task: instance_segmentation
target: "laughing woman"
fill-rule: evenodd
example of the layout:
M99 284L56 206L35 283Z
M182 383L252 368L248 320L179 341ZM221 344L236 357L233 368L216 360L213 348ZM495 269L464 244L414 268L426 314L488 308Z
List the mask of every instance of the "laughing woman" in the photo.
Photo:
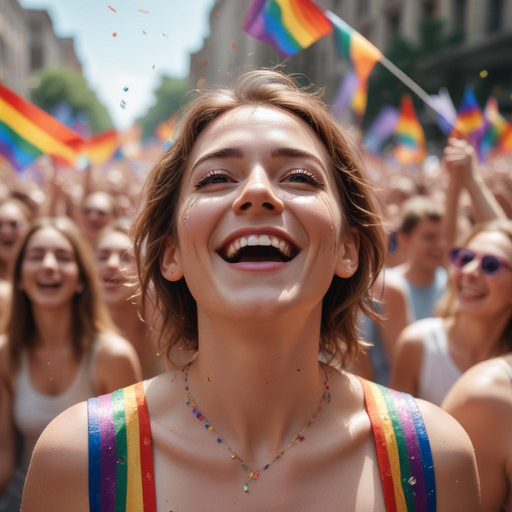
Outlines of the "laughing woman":
M14 264L12 306L5 335L0 340L0 492L5 491L0 500L0 511L19 511L23 486L33 449L40 434L53 419L69 407L98 394L106 393L137 381L141 375L137 356L129 343L115 334L100 298L100 290L91 255L74 224L66 218L56 219L41 219L34 222L23 240ZM15 435L22 438L22 454L15 455Z
M385 241L367 179L346 139L318 97L298 88L289 77L274 71L255 71L242 76L234 90L207 91L188 106L177 138L148 179L146 204L135 225L135 245L143 294L157 298L164 320L161 342L169 352L178 342L199 350L195 361L181 369L74 407L55 420L39 440L31 465L22 510L26 512L108 510L167 511L279 510L283 511L428 510L479 510L478 478L470 442L459 424L438 408L377 386L319 362L319 351L349 363L357 354L356 318L359 310L369 314L369 289L384 260Z

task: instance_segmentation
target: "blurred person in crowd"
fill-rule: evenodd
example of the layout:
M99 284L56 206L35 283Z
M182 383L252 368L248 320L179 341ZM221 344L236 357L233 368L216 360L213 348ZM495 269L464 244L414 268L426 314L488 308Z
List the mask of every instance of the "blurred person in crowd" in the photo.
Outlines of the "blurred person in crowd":
M2 399L0 403L0 508L1 512L19 510L24 482L33 449L40 434L54 418L69 407L94 395L108 393L137 381L141 376L140 365L133 347L117 334L101 298L101 290L91 254L76 226L67 218L42 218L33 223L23 240L14 264L11 309L4 335L0 341L0 382ZM18 432L22 440L22 453L16 458L15 437Z
M151 327L139 317L138 285L136 278L136 266L129 234L130 230L130 223L128 219L119 218L105 228L100 232L95 254L103 290L103 297L113 320L122 335L134 346L141 364L144 379L150 378L165 371L162 359L158 357L156 345L151 335Z
M404 292L408 309L408 323L432 316L435 304L445 290L447 277L445 268L446 248L443 227L443 221L444 210L440 205L427 196L416 196L404 202L402 206L400 225L398 233L399 244L405 248L407 256L405 264L386 270L386 280L398 282Z
M118 207L115 198L109 193L102 191L97 191L89 194L84 198L82 206L82 224L87 239L91 246L95 246L100 231L118 216Z
M23 237L27 230L32 217L30 210L25 204L17 199L12 198L0 201L0 281L9 281L11 268L18 246L19 240Z
M467 369L482 361L509 352L512 348L512 220L497 219L486 223L477 225L463 243L450 251L450 284L438 307L439 317L421 320L407 327L400 336L391 381L392 387L439 405L455 382Z
M396 393L319 362L319 351L348 364L360 349L355 318L360 311L372 317L369 289L385 260L386 240L367 175L356 157L355 144L349 141L318 96L299 88L289 76L265 69L245 74L232 90L205 90L189 104L176 139L149 176L145 202L134 228L134 245L144 299L151 293L164 319L161 334L168 352L180 341L199 352L192 365L74 407L55 420L41 437L34 452L23 499L23 512L86 512L90 506L111 510L119 499L129 510L225 510L227 495L232 509L274 510L390 510L390 500L405 510L406 502L417 509L479 510L478 479L471 445L463 430L450 416L430 404ZM410 462L410 476L391 471L382 458L396 441L393 432L376 442L386 413L377 411L374 400L385 401L414 416L423 456L409 415L403 419L401 452ZM126 424L128 446L115 440Z
M489 512L501 512L505 510L512 510L512 434L512 352L504 356L480 363L465 372L455 384L443 402L443 408L460 422L470 437L474 447L479 470L482 499L482 510ZM509 324L509 336L512 336L512 329Z

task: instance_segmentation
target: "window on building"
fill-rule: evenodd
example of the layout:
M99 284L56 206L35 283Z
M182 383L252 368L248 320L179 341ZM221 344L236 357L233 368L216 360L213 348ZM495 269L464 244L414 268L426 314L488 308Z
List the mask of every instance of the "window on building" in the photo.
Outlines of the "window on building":
M454 27L454 31L461 36L464 37L465 31L466 9L467 4L466 0L453 0L453 11Z
M501 30L502 26L503 4L503 0L489 0L488 7L489 8L488 15L488 33L497 32Z
M427 19L432 19L437 17L438 15L438 2L435 0L426 0L423 4L423 17Z
M357 8L358 18L360 19L364 18L368 15L370 6L370 0L358 0L357 4Z
M399 11L395 13L393 13L389 14L387 22L388 28L388 40L389 42L392 38L400 33L400 24L401 20Z

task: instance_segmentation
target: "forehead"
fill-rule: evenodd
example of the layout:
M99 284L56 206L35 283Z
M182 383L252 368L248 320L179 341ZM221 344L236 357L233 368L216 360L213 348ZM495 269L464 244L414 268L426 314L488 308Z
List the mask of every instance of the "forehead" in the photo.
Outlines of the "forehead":
M465 245L472 250L479 253L491 253L496 256L505 258L509 261L512 261L512 242L508 236L501 232L497 231L485 231L477 234Z
M204 129L195 142L191 154L192 163L204 153L227 147L240 147L253 154L266 151L279 146L292 146L312 152L321 159L328 169L330 158L325 146L313 130L306 122L292 114L281 109L264 106L248 105L234 109L223 114Z
M12 203L7 203L0 206L0 217L3 219L7 219L22 220L25 218L23 213L17 205Z
M36 231L30 238L27 244L27 250L38 248L60 249L73 251L73 246L66 236L52 227L45 227Z
M105 235L100 241L97 246L97 250L114 249L126 249L130 247L130 241L129 237L125 234L117 231L113 231Z
M111 210L111 204L109 199L106 195L102 194L90 194L83 203L86 208L95 208L105 210Z
M421 219L418 223L412 233L429 234L437 234L441 233L443 229L443 223L439 220Z

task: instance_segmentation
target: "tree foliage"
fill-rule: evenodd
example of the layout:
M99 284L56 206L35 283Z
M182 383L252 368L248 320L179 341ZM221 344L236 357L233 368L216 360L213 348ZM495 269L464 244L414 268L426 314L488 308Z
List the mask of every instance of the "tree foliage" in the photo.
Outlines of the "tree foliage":
M67 68L47 68L40 71L38 75L40 82L39 86L33 89L31 93L31 99L34 103L47 112L51 112L58 105L64 102L69 103L74 115L82 112L86 114L91 131L96 133L113 127L112 121L106 109L100 102L93 91L90 90L85 79L82 75Z
M156 102L148 111L145 115L137 120L142 129L142 137L144 141L153 136L158 125L162 122L168 121L174 113L175 113L183 106L184 98L189 89L187 79L179 79L163 75L161 83L155 92Z

